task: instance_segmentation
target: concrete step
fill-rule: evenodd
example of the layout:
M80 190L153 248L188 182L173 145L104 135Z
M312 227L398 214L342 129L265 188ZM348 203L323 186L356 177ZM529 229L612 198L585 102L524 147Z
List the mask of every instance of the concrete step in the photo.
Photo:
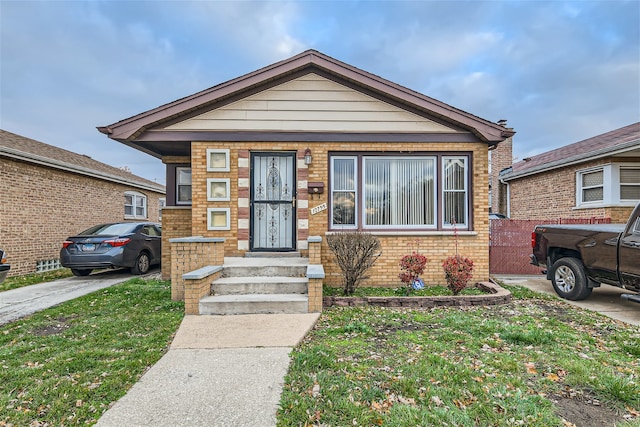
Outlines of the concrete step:
M220 315L253 314L288 313L308 313L308 299L307 295L297 294L249 294L247 295L217 295L205 297L199 301L199 310L201 315Z
M239 265L224 265L223 273L223 277L242 277L249 278L274 276L285 277L305 277L307 265L247 265L243 266Z
M218 279L212 283L211 290L214 295L264 294L306 294L308 291L308 279L303 277L259 276L251 277L223 277Z
M297 258L301 257L300 252L295 251L291 252L245 252L245 258Z

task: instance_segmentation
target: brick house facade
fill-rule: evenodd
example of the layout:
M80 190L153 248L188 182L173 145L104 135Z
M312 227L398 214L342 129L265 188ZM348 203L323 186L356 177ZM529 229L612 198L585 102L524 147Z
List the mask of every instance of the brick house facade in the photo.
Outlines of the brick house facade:
M324 238L329 233L360 230L377 235L382 242L382 253L364 286L398 286L399 261L402 256L418 249L430 259L423 278L432 284L443 283L442 260L456 252L456 238L460 252L474 260L476 281L489 279L488 150L513 135L515 131L460 110L310 49L293 57L187 97L99 129L113 139L161 158L167 167L167 206L164 216L163 237L202 236L206 238L224 238L224 256L243 256L249 252L298 252L309 257L310 245L318 235L322 240L319 254L325 273L324 283L338 286L342 277ZM163 248L163 278L170 278L170 255L167 244Z
M0 129L0 198L0 246L7 252L11 266L10 275L14 276L57 268L61 243L67 237L102 222L115 222L127 220L142 220L159 221L161 202L165 198L164 186L84 156L5 131ZM144 217L134 218L125 215L125 193L146 199L146 213Z
M505 169L497 170L492 169L494 200L496 208L513 219L610 218L615 223L624 223L640 199L640 122L522 160ZM499 158L509 158L511 146L500 144L495 151L504 151Z

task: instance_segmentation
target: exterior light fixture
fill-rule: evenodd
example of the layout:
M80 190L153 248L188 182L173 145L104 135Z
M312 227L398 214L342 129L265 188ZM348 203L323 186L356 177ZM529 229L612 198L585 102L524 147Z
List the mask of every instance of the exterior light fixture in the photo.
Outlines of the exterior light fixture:
M306 165L310 165L312 162L312 157L311 150L308 148L306 148L304 155L304 161Z

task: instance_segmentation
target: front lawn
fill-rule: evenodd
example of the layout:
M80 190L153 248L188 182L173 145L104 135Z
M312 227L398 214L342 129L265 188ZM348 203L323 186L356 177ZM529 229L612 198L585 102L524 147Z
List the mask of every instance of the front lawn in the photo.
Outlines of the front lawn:
M123 283L79 298L0 327L0 426L60 426L92 424L139 379L144 372L164 355L183 317L183 303L170 301L170 282L135 278Z
M508 287L516 299L508 305L485 307L449 307L423 310L389 309L370 307L331 308L324 311L315 328L292 353L292 361L282 396L278 419L278 426L322 425L327 426L505 426L640 425L640 333L639 329L594 313L577 309L559 300L543 297L519 287Z

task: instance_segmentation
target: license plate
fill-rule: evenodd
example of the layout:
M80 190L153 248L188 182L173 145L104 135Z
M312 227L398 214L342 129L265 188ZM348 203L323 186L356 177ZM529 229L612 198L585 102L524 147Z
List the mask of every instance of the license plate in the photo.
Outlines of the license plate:
M82 248L84 252L85 251L94 251L96 249L96 245L94 244L83 244Z

